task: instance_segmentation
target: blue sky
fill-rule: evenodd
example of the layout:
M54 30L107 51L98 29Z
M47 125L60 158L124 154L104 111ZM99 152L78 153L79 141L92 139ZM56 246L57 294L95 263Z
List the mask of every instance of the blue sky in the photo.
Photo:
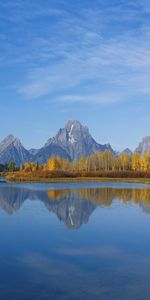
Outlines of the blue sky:
M70 119L77 119L89 127L91 133L98 142L103 143L110 142L114 148L119 150L129 147L134 149L143 137L150 134L150 120L149 116L150 108L150 0L144 0L75 0L4 0L0 0L0 110L1 120L0 141L11 132L20 138L26 148L41 147L49 137L55 135L58 129L63 126Z

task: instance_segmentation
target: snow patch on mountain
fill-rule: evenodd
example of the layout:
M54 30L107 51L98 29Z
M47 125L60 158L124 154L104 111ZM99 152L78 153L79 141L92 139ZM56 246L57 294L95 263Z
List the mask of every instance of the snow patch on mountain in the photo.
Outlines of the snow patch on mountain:
M73 125L72 123L71 128L68 134L69 136L69 141L71 144L75 143L75 141L73 133L74 123Z

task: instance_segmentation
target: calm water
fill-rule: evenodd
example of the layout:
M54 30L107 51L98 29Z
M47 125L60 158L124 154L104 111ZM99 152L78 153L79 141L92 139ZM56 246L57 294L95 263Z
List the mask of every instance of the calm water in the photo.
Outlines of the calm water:
M150 299L150 186L135 184L112 183L52 184L45 185L41 184L29 184L19 185L0 183L0 237L1 241L0 248L0 299L22 299L51 299L68 299L72 300L85 299L111 300Z

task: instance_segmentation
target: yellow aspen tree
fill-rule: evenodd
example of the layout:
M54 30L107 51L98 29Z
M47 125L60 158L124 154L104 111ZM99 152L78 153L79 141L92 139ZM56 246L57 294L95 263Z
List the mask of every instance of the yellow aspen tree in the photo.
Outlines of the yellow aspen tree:
M60 169L60 163L59 158L54 156L55 157L51 157L48 161L47 165L47 169L50 171L55 171Z
M137 171L141 170L140 169L140 157L138 153L136 152L135 151L132 157L132 170Z

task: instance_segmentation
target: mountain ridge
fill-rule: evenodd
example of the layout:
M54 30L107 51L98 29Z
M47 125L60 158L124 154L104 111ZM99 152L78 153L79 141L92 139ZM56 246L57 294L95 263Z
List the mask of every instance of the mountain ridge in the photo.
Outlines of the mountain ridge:
M46 163L50 157L56 155L60 156L65 159L72 161L78 160L82 156L87 156L97 151L102 152L106 150L110 150L116 155L126 152L130 154L134 153L128 148L121 152L114 151L109 143L103 144L97 143L90 133L90 132L87 126L83 126L78 120L69 120L64 127L59 129L57 133L54 137L48 139L44 146L39 149L33 149L28 150L24 147L19 139L10 134L0 143L0 164L8 164L11 159L16 163L17 167L26 162L33 162ZM136 150L140 155L144 152L150 151L150 137L148 136L142 139L142 141L136 149Z
M140 154L150 151L150 136L146 136L146 138L145 136L139 144L135 151L139 153Z
M16 164L18 166L27 161L31 161L32 159L30 154L28 150L24 148L19 139L10 134L0 143L0 163L7 164L9 163L9 161L13 160Z
M62 148L63 148L73 161L78 159L82 156L86 156L96 151L100 151L101 152L107 149L113 151L113 150L110 145L111 144L104 144L106 145L99 144L95 141L91 135L87 126L83 126L80 122L76 120L74 121L69 120L66 124L64 128L61 128L58 132L55 137L49 139L45 145L46 146L54 145L58 145Z

